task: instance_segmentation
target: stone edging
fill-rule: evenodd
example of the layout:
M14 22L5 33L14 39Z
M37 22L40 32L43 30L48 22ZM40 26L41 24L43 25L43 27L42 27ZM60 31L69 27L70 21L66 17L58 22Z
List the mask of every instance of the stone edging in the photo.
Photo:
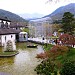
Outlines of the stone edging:
M20 53L18 51L17 53L9 55L0 55L0 57L11 57L16 55Z

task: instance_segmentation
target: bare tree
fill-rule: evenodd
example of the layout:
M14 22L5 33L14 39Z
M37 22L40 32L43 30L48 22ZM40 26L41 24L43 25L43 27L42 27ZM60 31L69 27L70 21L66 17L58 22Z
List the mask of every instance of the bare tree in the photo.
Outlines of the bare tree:
M60 1L61 0L49 0L46 2L56 2L56 3Z
M52 2L59 3L57 2L63 1L61 0L47 0L46 4L47 3ZM73 0L63 0L65 3L65 1L75 1Z

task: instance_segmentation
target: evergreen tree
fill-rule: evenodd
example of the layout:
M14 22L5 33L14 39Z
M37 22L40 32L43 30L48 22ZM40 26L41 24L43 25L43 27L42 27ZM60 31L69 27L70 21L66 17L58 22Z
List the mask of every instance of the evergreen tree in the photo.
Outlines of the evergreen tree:
M73 34L74 26L74 15L73 14L69 12L65 12L62 19L62 28L63 28L65 33Z

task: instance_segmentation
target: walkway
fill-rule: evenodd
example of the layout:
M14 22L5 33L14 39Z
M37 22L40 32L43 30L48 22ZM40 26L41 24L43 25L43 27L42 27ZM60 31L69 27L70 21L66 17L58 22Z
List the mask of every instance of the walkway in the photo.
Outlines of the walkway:
M31 41L39 43L48 43L55 45L55 41L54 43L52 39L51 43L49 42L51 41L46 39L44 40L40 37L38 38L28 38L28 41ZM75 44L74 47L75 49Z
M28 38L28 41L31 41L39 43L50 43L50 40L45 39L44 41L41 37L38 38ZM51 44L55 44L52 39Z
M28 41L32 41L37 42L44 43L48 42L49 44L49 40L45 40L47 39L43 40L40 36L39 38L28 38Z

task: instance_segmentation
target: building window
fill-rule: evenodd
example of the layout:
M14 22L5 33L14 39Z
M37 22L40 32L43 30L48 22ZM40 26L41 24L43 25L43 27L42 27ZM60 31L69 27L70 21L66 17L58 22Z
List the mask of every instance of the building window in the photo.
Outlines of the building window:
M13 37L11 34L11 39Z
M6 40L6 35L5 37L5 42Z
M0 39L1 41L1 37L0 35Z
M1 27L1 21L0 23L0 29Z
M24 35L24 38L26 38L26 35Z

